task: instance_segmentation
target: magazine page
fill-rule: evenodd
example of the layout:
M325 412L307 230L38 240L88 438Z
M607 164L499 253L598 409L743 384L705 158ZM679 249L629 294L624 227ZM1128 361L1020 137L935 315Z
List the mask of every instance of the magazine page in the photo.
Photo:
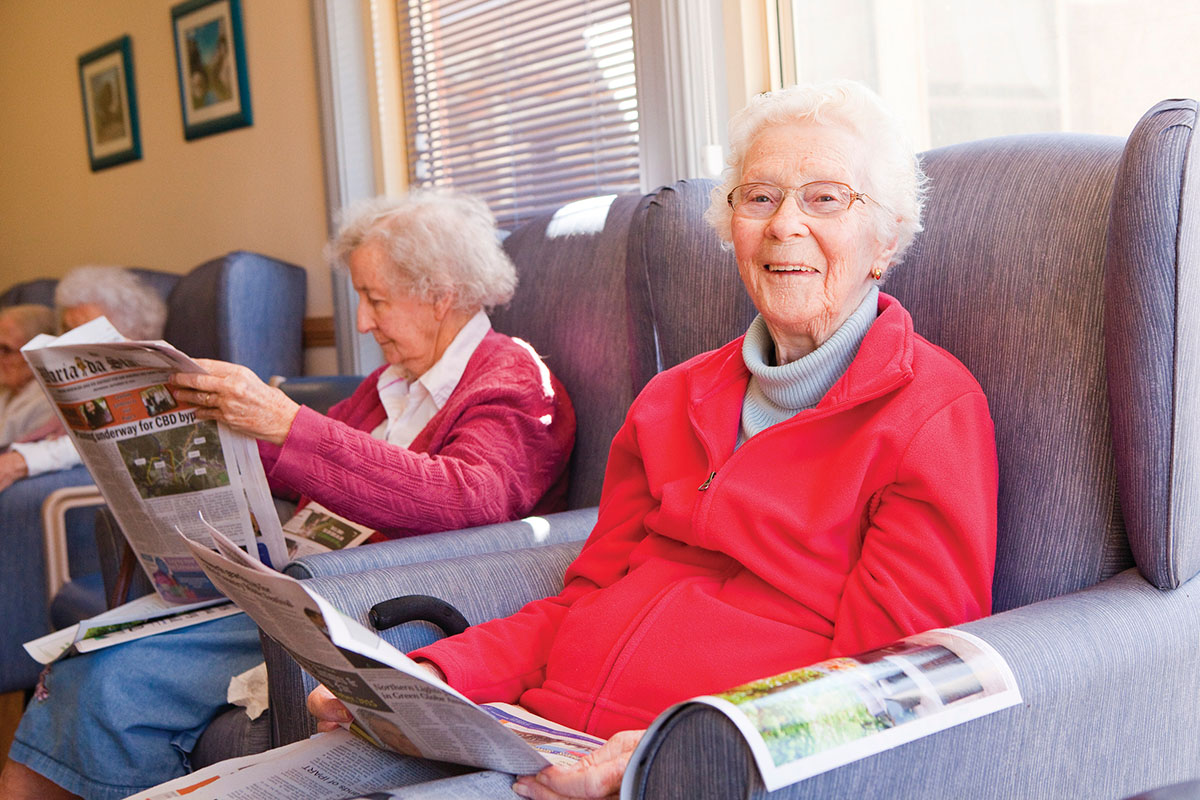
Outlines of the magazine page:
M651 742L653 731L677 709L691 703L704 703L721 711L740 729L752 752L768 792L944 729L1020 703L1022 698L1010 668L989 643L958 629L935 629L856 656L836 658L744 685L719 694L686 701L662 713L642 742ZM624 797L633 787L622 787Z
M292 577L265 571L215 530L211 537L221 552L213 552L190 540L187 545L213 582L295 658L297 662L345 703L355 720L351 727L380 747L402 753L516 774L531 774L552 763L570 763L603 742L506 706L492 709L475 704L356 621L344 615Z
M293 560L302 556L360 545L373 535L374 531L370 528L353 522L346 518L336 514L315 501L310 501L283 524L282 529L289 560Z
M172 372L201 370L190 358L163 342L133 342L124 340L103 317L57 337L40 336L21 348L153 585L164 600L182 605L219 596L172 530L177 527L190 537L204 542L209 534L196 513L201 510L211 523L258 558L264 550L272 563L283 565L287 554L254 440L212 421L197 419L194 407L176 400L167 382Z

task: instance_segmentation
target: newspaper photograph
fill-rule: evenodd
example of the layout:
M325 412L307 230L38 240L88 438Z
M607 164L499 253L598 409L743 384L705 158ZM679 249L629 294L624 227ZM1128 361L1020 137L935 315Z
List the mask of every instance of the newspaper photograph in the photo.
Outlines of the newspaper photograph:
M1022 698L1011 670L997 651L978 637L957 629L935 629L856 656L829 659L814 665L750 683L716 695L696 698L671 708L656 720L655 728L686 704L705 703L722 712L737 726L749 745L768 792L944 729L1020 703Z
M356 621L342 614L301 582L254 562L215 529L210 536L220 553L193 541L186 544L214 584L295 658L297 662L345 703L354 719L349 728L382 749L513 774L532 774L551 764L570 764L602 745L603 741L505 704L475 704Z
M41 335L21 349L59 416L157 593L168 602L184 605L220 596L173 531L177 527L189 537L205 542L208 535L199 514L254 556L282 567L288 556L255 441L212 421L197 419L194 407L176 400L168 383L171 373L203 371L194 361L165 342L128 342L102 316L59 337Z
M361 545L375 533L371 528L353 522L346 518L336 514L315 501L310 501L283 524L282 529L289 561L302 556Z

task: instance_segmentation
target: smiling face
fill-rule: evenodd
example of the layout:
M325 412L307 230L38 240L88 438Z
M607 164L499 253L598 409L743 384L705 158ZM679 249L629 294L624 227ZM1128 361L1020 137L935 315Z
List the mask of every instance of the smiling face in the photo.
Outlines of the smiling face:
M887 269L896 242L880 243L872 219L871 200L854 204L839 216L816 218L806 215L790 193L770 219L750 219L735 213L731 221L732 241L741 277L776 346L778 364L791 362L820 346L855 310L870 289L872 269ZM859 139L844 129L810 123L789 123L764 128L747 151L739 183L761 182L792 188L814 181L838 181L870 194L866 179L866 151Z
M445 325L449 301L427 302L394 288L390 275L393 268L384 248L377 243L368 242L351 252L347 260L354 287L359 297L356 322L359 332L371 334L380 346L388 363L402 368L411 380L423 374L440 358L447 344Z

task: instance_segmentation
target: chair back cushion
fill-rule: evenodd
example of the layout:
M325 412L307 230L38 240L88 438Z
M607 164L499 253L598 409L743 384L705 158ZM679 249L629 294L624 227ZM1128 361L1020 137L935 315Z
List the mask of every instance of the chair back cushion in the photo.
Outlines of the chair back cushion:
M1129 541L1140 572L1159 588L1175 588L1200 571L1200 313L1200 179L1189 165L1196 146L1197 103L1193 100L1170 100L1157 104L1143 117L1129 137L1117 172L1108 239L1106 339L1117 471Z
M626 285L625 252L631 216L641 198L637 195L596 198L569 204L552 213L538 216L515 229L505 240L504 247L516 265L520 282L513 300L507 306L495 309L491 316L495 329L529 342L564 385L574 406L577 424L576 440L570 466L568 508L579 508L598 504L609 447L639 386L634 386L630 342L651 336L650 320L633 315Z
M653 338L639 340L635 356L639 390L656 372L672 367L697 354L720 347L744 333L757 313L742 284L732 251L724 248L718 236L703 219L715 181L705 179L683 180L650 193L642 200L629 235L628 255L632 294L639 315L653 318Z
M57 279L49 278L43 278L21 282L8 287L0 297L0 308L23 304L38 304L53 307L53 300L54 290L57 284Z
M40 278L16 284L8 288L0 297L0 307L29 303L40 304L54 308L54 296L59 278ZM179 279L179 275L151 269L132 267L128 269L150 285L165 301Z
M299 375L302 371L302 327L305 310L306 274L302 268L257 253L235 251L200 265L181 277L168 298L168 314L165 339L190 356L226 360L247 366L265 381L273 375Z
M994 583L994 609L1000 611L1089 586L1132 564L1117 501L1104 353L1104 262L1109 202L1122 143L1118 138L1065 134L1047 134L988 139L932 150L922 160L932 182L924 228L904 263L893 270L884 288L910 309L917 331L956 356L972 371L986 392L995 424L1000 471L997 559Z

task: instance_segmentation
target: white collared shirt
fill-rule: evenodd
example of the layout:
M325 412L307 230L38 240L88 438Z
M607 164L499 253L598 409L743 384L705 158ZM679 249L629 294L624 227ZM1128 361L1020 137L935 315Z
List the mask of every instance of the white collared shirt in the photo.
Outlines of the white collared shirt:
M461 379L470 358L491 328L491 323L485 312L480 310L460 330L437 362L419 377L411 382L405 379L400 368L392 365L382 372L377 379L377 391L388 418L372 432L372 436L401 447L408 447L434 416L445 404Z

